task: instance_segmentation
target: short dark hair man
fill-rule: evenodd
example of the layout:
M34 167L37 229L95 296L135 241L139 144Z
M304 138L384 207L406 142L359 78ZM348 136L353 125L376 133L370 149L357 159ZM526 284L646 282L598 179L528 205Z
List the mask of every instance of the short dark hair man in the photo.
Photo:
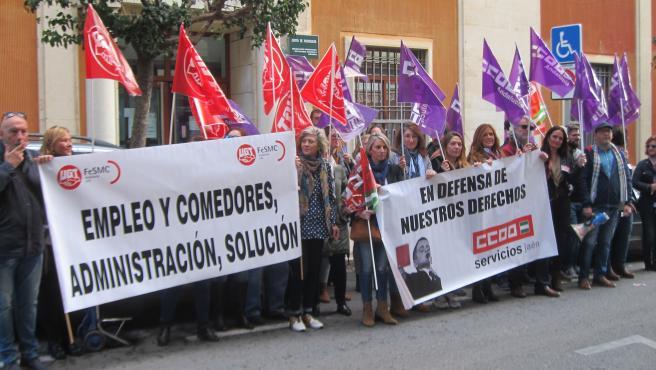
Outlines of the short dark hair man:
M38 342L35 335L37 300L42 268L44 225L44 211L37 165L34 160L39 154L25 149L28 142L26 114L18 112L8 112L3 114L0 123L0 293L0 358L3 364L3 368L18 369L19 353L15 345L15 333L18 337L21 366L36 369L46 369L38 357Z
M432 267L432 260L429 241L425 237L421 237L417 242L413 250L413 263L417 272L408 274L402 268L401 272L405 282L414 300L442 290L441 279L434 271Z

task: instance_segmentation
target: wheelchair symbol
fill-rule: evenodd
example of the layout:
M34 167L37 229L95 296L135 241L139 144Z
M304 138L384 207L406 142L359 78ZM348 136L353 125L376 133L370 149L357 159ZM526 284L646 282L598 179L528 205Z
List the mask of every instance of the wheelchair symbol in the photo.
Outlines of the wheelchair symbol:
M556 46L556 53L560 59L564 59L574 54L574 51L571 46L568 40L564 39L565 32L564 31L560 31L559 33L560 39Z

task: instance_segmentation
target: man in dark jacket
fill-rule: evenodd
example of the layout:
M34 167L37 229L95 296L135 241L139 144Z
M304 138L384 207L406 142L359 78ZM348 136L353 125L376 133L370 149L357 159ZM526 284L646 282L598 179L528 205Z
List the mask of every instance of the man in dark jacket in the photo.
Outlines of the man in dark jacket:
M19 352L16 348L15 333L18 337L21 366L36 369L44 369L38 358L38 342L35 335L37 299L42 267L42 260L44 213L37 165L34 160L38 154L25 149L28 141L27 131L28 125L24 113L9 112L3 114L0 124L0 290L0 358L5 368L18 369Z
M432 261L429 242L426 238L422 237L417 242L413 252L413 263L417 271L414 273L407 273L401 268L403 278L414 300L442 290L441 278L434 272L432 265Z
M615 287L615 284L607 279L608 270L608 258L610 250L610 245L621 211L626 215L631 214L632 210L631 179L627 161L622 151L612 144L612 126L607 123L603 123L594 129L595 144L585 150L587 161L584 171L584 177L589 191L583 202L583 212L586 217L590 217L593 210L595 214L605 212L609 217L608 221L589 232L583 242L583 253L579 275L579 286L582 290L591 288L588 276L594 254L594 284L606 287Z

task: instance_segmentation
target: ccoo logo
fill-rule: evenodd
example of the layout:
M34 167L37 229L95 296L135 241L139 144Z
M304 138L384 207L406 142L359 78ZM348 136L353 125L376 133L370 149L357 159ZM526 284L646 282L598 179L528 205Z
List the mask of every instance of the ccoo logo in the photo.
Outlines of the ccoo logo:
M63 188L67 190L74 190L80 185L82 180L82 176L80 170L76 167L72 165L65 165L58 171L57 176L57 181L59 185Z
M256 156L256 152L253 146L248 144L244 144L239 146L237 150L237 157L240 163L246 166L250 166L255 162Z

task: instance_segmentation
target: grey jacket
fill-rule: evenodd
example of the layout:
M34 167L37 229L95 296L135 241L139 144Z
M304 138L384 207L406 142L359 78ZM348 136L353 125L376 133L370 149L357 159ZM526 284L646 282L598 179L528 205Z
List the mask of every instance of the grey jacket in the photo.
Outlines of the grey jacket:
M43 248L44 226L45 217L39 176L37 164L32 160L38 153L26 149L23 162L15 169L8 163L4 161L5 146L0 141L0 257L17 257L34 256L42 253Z

